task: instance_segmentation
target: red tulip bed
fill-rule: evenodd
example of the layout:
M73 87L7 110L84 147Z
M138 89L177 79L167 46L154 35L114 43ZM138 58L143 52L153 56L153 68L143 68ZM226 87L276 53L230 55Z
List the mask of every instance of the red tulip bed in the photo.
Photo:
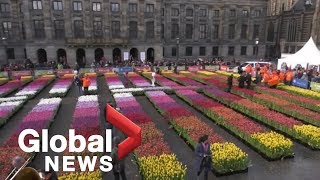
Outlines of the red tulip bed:
M168 95L161 91L154 91L152 92L147 92L145 93L148 98L161 113L172 125L179 135L183 137L193 148L195 148L198 138L205 134L209 135L209 140L211 144L211 148L213 153L213 167L215 171L219 174L228 174L228 173L241 171L247 169L248 165L248 158L246 153L245 153L235 145L233 143L227 142L220 136L214 132L214 130L207 125L207 124L203 122L191 112L184 107L180 105L176 102Z
M205 86L201 83L189 78L182 75L177 74L173 73L164 73L163 76L168 78L183 85L188 86L196 86L200 88L200 87L204 87Z
M275 160L280 159L284 157L289 157L293 156L292 148L293 144L290 140L281 135L266 129L262 126L258 124L239 113L238 113L231 109L224 106L219 103L212 100L194 91L188 90L182 91L176 91L176 94L187 102L191 105L199 110L205 114L217 123L232 132L244 141L251 145L255 149L265 157L271 160Z
M170 178L177 179L184 179L186 171L186 167L181 164L176 157L171 151L169 145L165 141L162 132L157 129L155 125L152 121L150 117L146 114L140 105L131 93L124 93L120 94L113 94L117 105L120 109L122 114L131 120L142 128L142 141L141 145L135 151L137 158L141 174L146 179L166 179ZM153 172L156 170L153 168L157 168L157 172ZM170 167L172 170L167 169ZM172 159L167 161L166 159ZM151 161L154 164L150 164Z
M0 97L4 97L11 93L19 88L19 86L25 85L26 84L30 82L31 80L32 82L32 78L22 78L21 83L19 80L15 80L9 81L9 82L5 84L0 86Z
M147 87L151 86L151 83L146 79L142 77L138 74L133 72L129 72L131 73L128 73L127 77L132 84L136 87Z
M1 145L0 150L0 179L5 179L9 172L11 167L11 160L16 156L21 156L27 159L30 156L33 154L29 154L21 150L18 144L18 139L19 135L23 130L28 129L33 129L37 131L41 135L41 130L49 127L51 122L53 121L56 114L60 106L61 98L53 98L49 99L41 99L39 103L26 115L15 130L7 140ZM34 137L30 136L26 136L24 141L27 146L30 139Z

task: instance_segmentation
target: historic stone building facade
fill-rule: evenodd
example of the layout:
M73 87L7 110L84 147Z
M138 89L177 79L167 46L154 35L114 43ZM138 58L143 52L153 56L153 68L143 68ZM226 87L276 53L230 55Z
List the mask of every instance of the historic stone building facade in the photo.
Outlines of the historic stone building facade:
M72 0L0 0L0 21L1 25L0 60L2 64L7 62L23 60L28 57L34 62L57 61L66 59L72 66L76 61L90 63L104 56L109 60L124 60L124 52L128 52L129 57L140 59L141 55L150 60L175 59L185 59L202 58L206 59L218 56L240 59L252 59L268 57L271 51L270 47L274 46L276 31L278 24L282 26L280 39L286 36L286 17L294 16L297 27L295 36L290 35L290 41L305 42L309 34L310 26L314 13L314 8L300 13L289 13L292 6L297 3L293 0L219 0L215 1L209 0L197 1L193 0ZM274 30L272 39L267 40L268 30L272 30L271 25ZM283 9L279 8L284 1L286 5ZM287 10L287 15L278 15Z

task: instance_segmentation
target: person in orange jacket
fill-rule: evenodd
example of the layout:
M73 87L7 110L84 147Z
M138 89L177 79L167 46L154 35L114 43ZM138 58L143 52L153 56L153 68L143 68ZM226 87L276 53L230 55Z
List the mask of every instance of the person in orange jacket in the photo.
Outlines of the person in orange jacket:
M263 74L263 83L266 85L270 79L270 77L268 73L267 72Z
M285 76L283 72L281 71L279 74L280 82L284 82L284 76Z
M276 73L278 74L273 75L272 80L271 78L268 82L268 86L271 88L274 88L278 85L280 81L280 76L279 78L280 74L281 73Z
M291 85L291 84L293 77L293 73L291 69L289 69L285 76L285 84L287 85Z
M252 66L249 64L246 68L245 70L247 74L251 74L252 72Z
M84 95L88 95L88 90L91 83L91 79L89 78L87 74L86 73L83 79L82 77L82 83L84 91Z

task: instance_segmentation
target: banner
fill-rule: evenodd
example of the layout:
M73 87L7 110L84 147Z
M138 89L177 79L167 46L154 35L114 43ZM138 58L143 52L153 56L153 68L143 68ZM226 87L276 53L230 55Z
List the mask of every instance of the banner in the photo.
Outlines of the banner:
M95 69L91 68L81 68L80 71L80 73L94 73L95 71Z
M8 77L8 72L4 71L2 72L0 72L0 78L8 78L9 76Z
M97 68L97 73L104 73L113 72L113 69L111 68Z
M11 78L14 79L15 79L22 76L32 76L32 72L30 71L12 71L11 74Z
M35 70L34 73L35 77L41 76L44 75L53 75L54 74L53 70Z
M311 90L315 91L320 92L320 83L313 82L312 81L310 85L311 89Z
M128 52L124 52L124 61L128 61L129 59L129 53Z
M135 69L134 67L135 71L150 71L150 67L135 67Z
M219 65L214 65L212 66L205 66L205 70L214 71L220 70L219 69Z
M145 62L146 58L145 57L145 52L140 52L140 58L142 62Z
M186 70L185 66L178 66L177 69L179 71L185 71Z
M309 82L304 80L298 79L293 79L292 85L295 86L306 89L308 89Z
M74 70L72 69L58 69L60 70L56 70L56 72L58 76L62 76L66 74L74 74Z
M227 71L228 72L229 71L229 67L224 65L222 65L220 69L223 71Z
M119 73L132 72L133 72L133 68L131 67L120 67L119 69Z
M189 71L194 72L198 71L202 69L200 66L189 66L188 69Z

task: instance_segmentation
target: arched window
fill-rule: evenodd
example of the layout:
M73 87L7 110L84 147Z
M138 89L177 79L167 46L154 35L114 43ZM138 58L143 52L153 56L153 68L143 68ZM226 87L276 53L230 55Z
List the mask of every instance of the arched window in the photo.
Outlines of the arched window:
M294 42L296 40L297 28L297 23L295 19L291 19L289 22L288 31L287 41L290 42Z
M268 26L268 27L267 41L271 41L270 42L274 41L274 25L271 21Z

